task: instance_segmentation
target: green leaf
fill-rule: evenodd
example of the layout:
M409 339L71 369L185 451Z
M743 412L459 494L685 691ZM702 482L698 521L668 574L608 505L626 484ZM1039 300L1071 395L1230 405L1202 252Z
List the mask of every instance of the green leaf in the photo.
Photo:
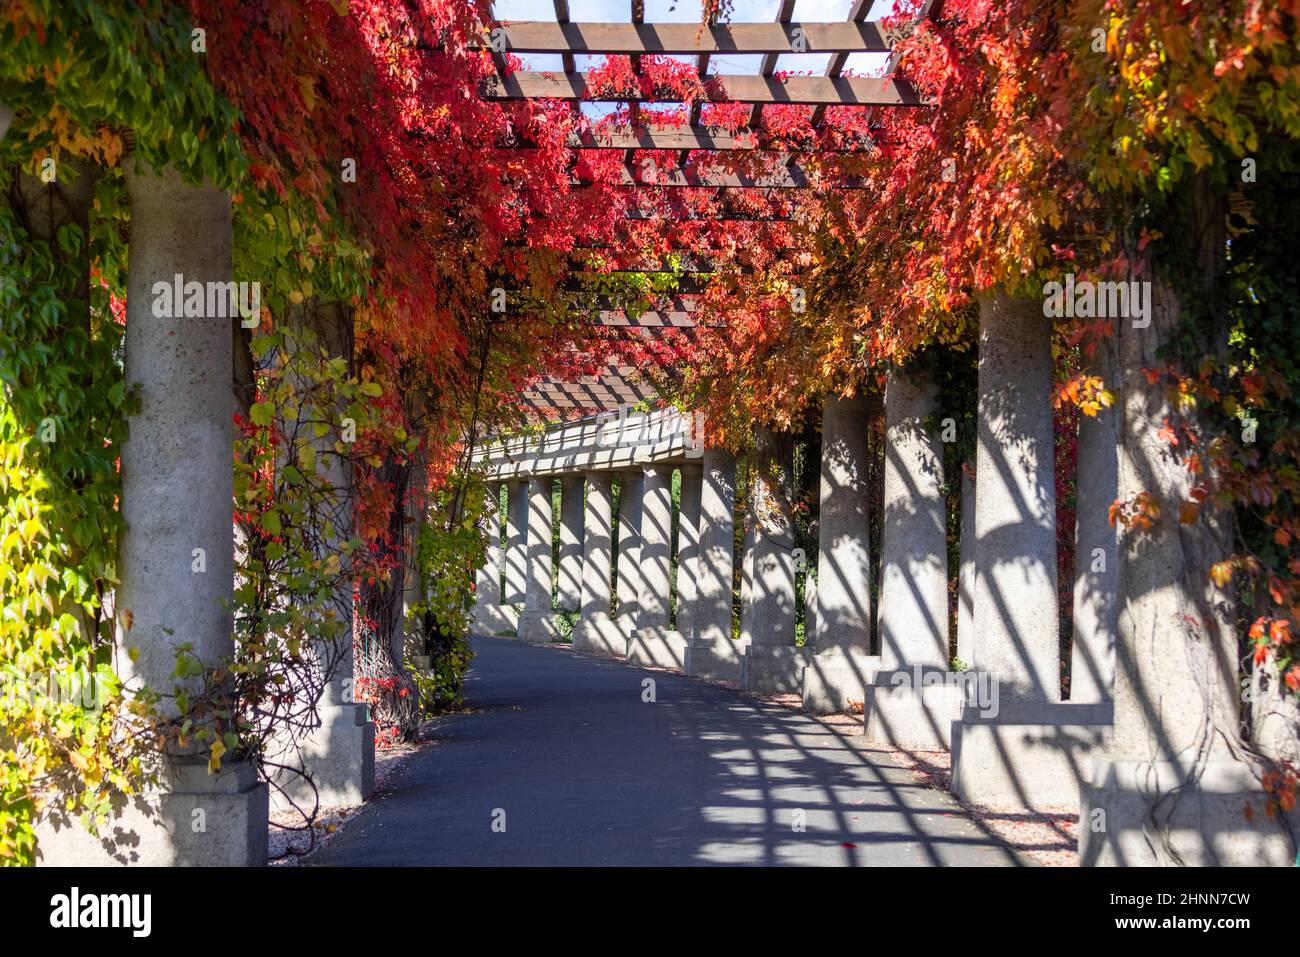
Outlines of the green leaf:
M250 418L254 425L261 427L266 427L270 426L273 420L273 411L268 403L254 403L250 409Z

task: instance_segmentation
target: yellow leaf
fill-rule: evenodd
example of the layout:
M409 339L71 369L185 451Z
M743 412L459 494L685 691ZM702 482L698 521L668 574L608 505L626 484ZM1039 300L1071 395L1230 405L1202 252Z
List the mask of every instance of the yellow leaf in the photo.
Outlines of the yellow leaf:
M221 758L226 752L226 748L223 741L218 737L213 740L211 747L208 768L209 773L216 773L220 768L221 762Z
M1215 584L1222 588L1226 586L1231 580L1233 573L1233 569L1230 563L1225 561L1214 564L1210 571L1211 576Z

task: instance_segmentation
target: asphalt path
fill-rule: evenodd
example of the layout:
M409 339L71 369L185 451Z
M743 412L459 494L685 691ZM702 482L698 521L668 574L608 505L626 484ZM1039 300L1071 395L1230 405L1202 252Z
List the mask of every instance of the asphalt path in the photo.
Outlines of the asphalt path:
M847 866L1015 864L1005 847L974 824L955 800L880 752L870 752L850 728L833 728L806 714L675 673L638 668L616 661L503 639L480 638L467 684L468 709L432 723L432 745L410 757L355 819L303 863L315 865L589 865L804 865Z

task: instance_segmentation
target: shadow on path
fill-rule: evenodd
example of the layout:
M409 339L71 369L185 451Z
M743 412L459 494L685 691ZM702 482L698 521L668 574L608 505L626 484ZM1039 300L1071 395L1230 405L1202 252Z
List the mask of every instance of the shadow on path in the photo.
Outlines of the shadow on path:
M442 718L432 726L436 745L412 757L381 794L326 846L302 862L314 865L667 865L722 864L877 865L995 865L1016 863L1010 852L974 824L951 795L921 785L914 773L871 761L833 730L802 713L672 673L639 669L620 662L498 639L478 639L466 694L473 711ZM655 681L655 703L642 701L646 678ZM504 833L491 828L498 808L505 813Z

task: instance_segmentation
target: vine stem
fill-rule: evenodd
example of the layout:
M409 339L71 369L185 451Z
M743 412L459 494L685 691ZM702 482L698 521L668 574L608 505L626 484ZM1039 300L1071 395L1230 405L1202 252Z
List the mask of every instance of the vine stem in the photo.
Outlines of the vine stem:
M492 326L490 318L486 325L479 352L479 360L471 413L468 429L466 447L463 453L463 462L460 469L460 476L456 493L452 501L449 518L449 524L457 522L463 506L463 501L477 435L477 427L483 387L490 348Z

